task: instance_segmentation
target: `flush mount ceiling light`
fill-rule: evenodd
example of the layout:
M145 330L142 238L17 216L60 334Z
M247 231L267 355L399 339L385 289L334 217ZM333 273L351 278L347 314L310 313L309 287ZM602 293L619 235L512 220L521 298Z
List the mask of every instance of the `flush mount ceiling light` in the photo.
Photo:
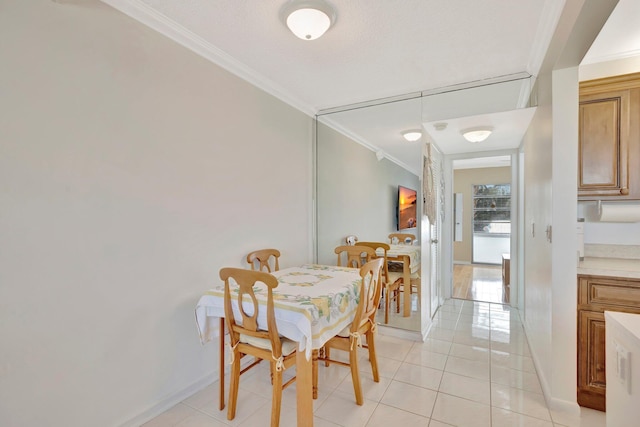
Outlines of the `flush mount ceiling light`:
M423 133L419 130L409 130L402 132L403 137L407 140L407 141L412 142L416 141L420 139Z
M466 129L461 132L463 136L466 140L470 142L475 143L481 142L488 138L492 132L493 128L486 126L480 126L482 127L477 127Z
M289 29L299 38L305 40L313 40L322 36L333 24L336 18L336 13L329 4L322 0L291 0L283 6L281 13L281 18Z

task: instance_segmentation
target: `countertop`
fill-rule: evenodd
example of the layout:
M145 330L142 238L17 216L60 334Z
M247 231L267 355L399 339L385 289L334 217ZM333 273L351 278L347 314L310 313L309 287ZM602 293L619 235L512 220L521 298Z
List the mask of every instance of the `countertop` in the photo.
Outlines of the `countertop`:
M605 319L608 321L612 321L616 323L618 327L627 332L629 337L638 342L640 342L640 314L634 314L628 313L609 311L605 311Z
M613 258L595 257L585 257L584 261L579 262L577 273L581 275L590 275L616 277L627 278L636 278L640 279L640 259L634 259Z

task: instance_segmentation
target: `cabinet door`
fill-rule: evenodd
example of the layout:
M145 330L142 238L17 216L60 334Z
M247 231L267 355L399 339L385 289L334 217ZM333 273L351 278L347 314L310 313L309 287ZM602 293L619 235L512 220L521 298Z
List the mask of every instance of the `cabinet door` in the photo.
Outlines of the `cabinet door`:
M584 310L579 310L578 315L578 380L577 399L579 405L597 410L604 411L606 402L605 389L606 385L605 358L605 322L603 313Z
M579 110L579 143L578 196L623 196L629 194L628 145L629 117L629 106L630 98L628 89L600 94L585 96L581 96Z

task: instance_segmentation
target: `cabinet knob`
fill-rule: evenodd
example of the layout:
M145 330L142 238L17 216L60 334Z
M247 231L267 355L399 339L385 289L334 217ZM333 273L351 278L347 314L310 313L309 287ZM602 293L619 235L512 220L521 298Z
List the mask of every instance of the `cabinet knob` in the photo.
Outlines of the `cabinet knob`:
M627 187L623 187L622 189L621 187L620 194L623 195L629 195L629 189Z

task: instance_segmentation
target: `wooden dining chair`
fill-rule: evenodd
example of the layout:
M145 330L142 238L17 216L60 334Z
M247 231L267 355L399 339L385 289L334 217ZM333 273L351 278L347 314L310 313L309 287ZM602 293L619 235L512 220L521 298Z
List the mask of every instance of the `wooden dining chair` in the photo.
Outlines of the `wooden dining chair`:
M405 244L403 243L413 244L413 243L416 239L415 235L408 233L392 233L387 236L392 244L394 242L394 238L396 238L399 244Z
M390 307L391 302L395 300L396 308L396 312L400 312L400 303L399 294L402 278L397 276L397 274L390 275L388 267L387 251L391 248L388 244L381 242L357 242L355 246L364 246L372 248L376 252L375 258L383 258L383 264L381 272L382 280L382 289L384 296L385 307L384 320L384 324L388 323ZM378 251L383 252L383 255L379 255Z
M416 240L415 235L408 233L392 233L387 236L392 244L395 237L400 244L406 243L413 244ZM411 283L409 288L409 292L412 293L416 290L420 294L420 277L419 273L412 273L411 278ZM390 267L390 272L391 276L398 277L402 277L402 273L398 276L396 273L399 271L402 271L402 263L395 262L391 262ZM399 285L401 291L404 291L404 280L402 280Z
M421 279L419 266L416 271L410 273L410 286L405 287L404 280L404 266L403 262L394 261L390 261L388 265L389 277L389 281L397 285L399 292L394 297L399 297L396 301L396 309L399 313L400 299L400 293L407 291L411 294L416 293L418 294L418 300L421 300Z
M358 348L361 344L361 338L365 335L374 381L379 382L377 359L375 351L375 318L381 294L381 273L383 265L383 258L378 258L366 263L360 270L360 275L362 279L360 286L360 297L353 322L325 344L319 356L319 360L325 360L325 366L334 363L350 367L357 405L363 405L363 396L358 367ZM349 352L349 363L330 358L330 349L337 349Z
M279 426L282 390L295 381L295 376L283 385L283 371L295 365L297 342L279 336L275 316L272 290L278 286L278 280L269 273L236 268L222 268L220 272L220 278L225 281L224 290L224 303L225 321L230 334L231 364L231 374L227 420L233 420L235 416L241 370L240 361L242 355L250 355L267 361L271 364L272 380L272 400L271 427ZM267 297L267 306L261 306L256 299L254 288L266 287ZM266 310L267 330L260 329L258 325L258 316ZM232 303L235 298L241 319L236 320ZM231 281L235 282L238 286L237 290L231 291Z
M276 249L260 249L262 250L251 251L247 256L247 261L250 265L252 270L264 271L265 270L270 273L270 272L279 270L279 263L280 251Z
M252 270L265 271L270 272L279 270L279 262L280 252L276 249L263 249L250 252L246 258ZM223 410L225 406L224 373L224 327L224 319L221 319L220 330L221 330L220 345L220 381L219 404L219 409ZM241 375L259 364L263 359L256 357L253 362L245 366L240 372ZM244 353L241 357L245 357Z
M346 253L346 263L344 266L354 268L361 268L365 263L370 261L375 255L375 250L369 247L363 246L355 246L343 245L335 248L335 252L337 255L337 266L343 266L342 262L342 261Z

